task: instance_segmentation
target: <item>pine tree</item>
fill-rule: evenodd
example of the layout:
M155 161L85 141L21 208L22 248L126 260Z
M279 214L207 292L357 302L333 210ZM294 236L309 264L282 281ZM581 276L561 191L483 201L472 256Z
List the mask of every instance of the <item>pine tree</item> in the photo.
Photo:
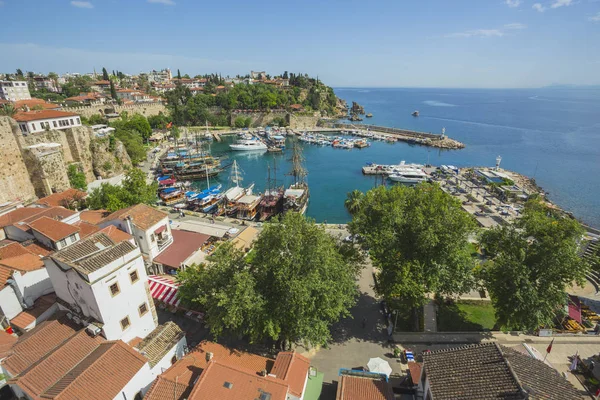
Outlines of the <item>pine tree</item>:
M114 84L114 81L110 80L110 90L112 99L118 101L118 99L116 91Z
M103 80L109 80L109 76L107 71L105 67L102 68Z
M179 68L177 71L177 76L178 80L181 80L181 76Z

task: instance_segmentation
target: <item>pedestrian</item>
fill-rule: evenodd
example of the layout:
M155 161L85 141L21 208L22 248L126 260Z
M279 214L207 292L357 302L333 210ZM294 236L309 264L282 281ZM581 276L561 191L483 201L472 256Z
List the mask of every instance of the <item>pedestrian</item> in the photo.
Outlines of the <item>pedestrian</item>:
M363 317L362 322L362 328L365 329L366 327L367 321L366 317Z

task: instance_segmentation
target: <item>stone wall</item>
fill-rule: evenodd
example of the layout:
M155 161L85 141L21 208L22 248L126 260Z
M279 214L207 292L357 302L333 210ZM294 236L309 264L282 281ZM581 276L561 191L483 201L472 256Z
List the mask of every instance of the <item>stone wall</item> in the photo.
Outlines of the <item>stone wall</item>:
M290 128L295 129L303 129L312 128L316 127L321 117L312 115L310 116L304 116L292 115L290 119Z
M289 125L289 121L288 112L284 110L274 110L269 112L251 111L242 111L237 110L231 111L231 118L230 122L233 127L235 121L238 117L247 118L251 118L252 122L251 127L258 127L260 126L265 127L271 123L275 118L284 118Z
M147 117L154 115L158 115L161 111L164 115L168 113L168 111L164 104L160 103L150 103L146 104L122 105L107 105L109 104L101 105L86 106L74 107L64 107L60 110L72 112L88 118L93 115L100 114L104 115L105 114L114 112L119 113L125 111L131 115L134 114L141 114Z
M35 191L30 179L21 151L17 138L20 133L17 123L8 117L0 117L0 203L15 201L20 201L27 202L35 198Z
M27 166L31 182L35 189L36 195L41 198L56 192L64 191L70 187L70 183L68 178L66 165L60 143L43 143L24 148L23 156Z

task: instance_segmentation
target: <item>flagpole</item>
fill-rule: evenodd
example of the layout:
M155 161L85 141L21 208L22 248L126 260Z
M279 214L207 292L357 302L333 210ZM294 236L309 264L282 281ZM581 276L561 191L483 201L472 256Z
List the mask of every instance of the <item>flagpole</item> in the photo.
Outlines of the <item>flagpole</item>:
M546 354L543 360L543 362L545 362L548 354L551 352L554 340L554 337L551 342L547 348L546 350L547 350Z

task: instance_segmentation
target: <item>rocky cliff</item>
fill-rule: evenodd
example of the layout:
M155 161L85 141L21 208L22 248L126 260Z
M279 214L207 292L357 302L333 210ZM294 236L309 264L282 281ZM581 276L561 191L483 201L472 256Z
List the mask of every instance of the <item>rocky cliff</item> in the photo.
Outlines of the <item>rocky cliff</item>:
M125 169L130 168L132 164L123 144L119 140L112 138L104 138L92 140L90 148L94 156L92 160L92 164L94 176L104 179L123 173Z

